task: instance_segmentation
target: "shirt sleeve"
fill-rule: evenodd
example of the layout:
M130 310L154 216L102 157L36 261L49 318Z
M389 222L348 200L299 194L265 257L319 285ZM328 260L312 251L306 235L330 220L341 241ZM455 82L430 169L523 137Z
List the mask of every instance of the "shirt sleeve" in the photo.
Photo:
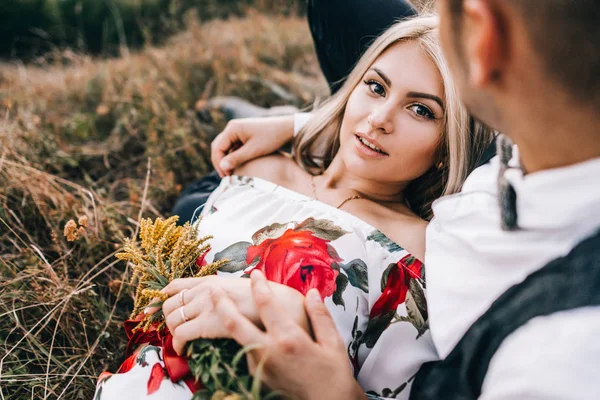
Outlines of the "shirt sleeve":
M295 114L294 115L294 135L295 137L298 133L310 119L311 119L312 115L311 113L297 113Z
M515 399L526 400L567 399L590 400L600 398L600 307L596 306L562 312L545 317L535 318L507 338L500 347L492 359L483 385L480 400L502 400Z

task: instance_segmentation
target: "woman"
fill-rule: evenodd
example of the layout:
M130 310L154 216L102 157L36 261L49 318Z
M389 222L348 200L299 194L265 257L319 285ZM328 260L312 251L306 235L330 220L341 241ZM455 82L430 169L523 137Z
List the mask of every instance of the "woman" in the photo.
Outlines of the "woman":
M304 295L316 289L332 315L352 366L352 372L363 389L377 395L407 396L411 379L422 363L437 358L428 331L424 287L423 260L426 220L431 216L431 203L440 196L458 191L471 166L490 138L482 129L475 138L469 129L469 117L459 101L437 41L437 17L420 17L392 26L367 50L340 90L315 112L296 138L293 157L273 155L256 159L235 170L235 176L224 178L204 208L200 234L215 235L206 261L229 259L221 275L242 275L258 270L266 275L282 307L307 331L309 326L304 310ZM215 291L225 291L255 324L261 322L252 298L249 280L213 278L174 281L166 290L173 297L165 302L163 308L176 351L181 352L186 342L199 337L226 337L230 334L227 324L220 323L208 295ZM161 365L160 350L146 351L143 363L101 385L103 398L139 394L150 388L154 366ZM186 387L165 379L154 391L164 395L192 397Z
M409 0L309 0L306 5L307 9L307 20L320 68L333 95L338 90L370 43L394 23L416 15L416 10ZM191 220L196 209L205 203L209 195L216 189L220 181L219 175L214 171L184 188L171 213L180 217L178 223L182 224ZM225 114L235 118L254 114L255 118L262 115L260 107L244 102L241 98L234 102L229 98L216 97L208 102L212 106L216 105ZM291 140L291 134L286 136L285 128L276 132L275 141L287 137L284 142ZM275 111L264 109L264 114ZM269 153L279 149L274 146ZM266 128L262 126L261 131Z

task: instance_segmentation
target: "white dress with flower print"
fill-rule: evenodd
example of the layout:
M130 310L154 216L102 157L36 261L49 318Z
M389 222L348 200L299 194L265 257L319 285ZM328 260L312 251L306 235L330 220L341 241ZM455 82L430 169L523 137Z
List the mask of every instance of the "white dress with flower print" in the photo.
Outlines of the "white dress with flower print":
M423 265L400 246L389 239L375 228L353 215L263 179L233 176L224 178L218 188L210 197L202 212L203 218L200 224L200 234L215 236L210 242L213 249L206 256L207 263L223 258L230 261L219 274L233 274L241 276L256 268L261 269L270 280L290 286L305 294L311 287L319 290L347 347L348 355L358 381L365 391L373 396L400 399L408 398L412 379L423 363L438 359L428 331ZM166 384L165 390L171 389L171 384Z

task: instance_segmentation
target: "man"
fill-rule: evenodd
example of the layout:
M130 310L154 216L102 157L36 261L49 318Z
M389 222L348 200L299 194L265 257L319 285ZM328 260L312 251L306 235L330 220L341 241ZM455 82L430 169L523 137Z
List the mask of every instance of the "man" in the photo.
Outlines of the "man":
M510 157L511 146L503 146L500 156L474 171L465 184L462 193L438 201L434 208L435 216L428 229L426 267L429 322L434 343L442 361L422 368L412 386L411 399L600 399L600 183L600 1L591 0L438 0L444 48L466 104L480 120L503 132L519 147ZM307 296L306 307L314 329L315 341L292 325L274 301L260 273L252 276L257 304L267 331L263 332L248 324L222 292L214 292L214 303L235 338L242 344L260 343L260 356L268 355L263 376L268 385L284 389L301 398L363 398L343 367L345 354L324 306L312 292Z
M430 398L449 391L456 398L506 399L553 398L591 399L600 396L600 343L597 339L600 332L600 272L599 241L584 243L600 229L600 188L597 178L600 168L600 3L594 0L439 0L442 44L463 98L473 114L512 139L519 148L507 169L501 160L476 170L465 184L461 197L440 200L428 231L427 256L428 301L431 333L440 357L447 360L430 371L424 367L413 389L413 398ZM498 193L494 180L500 174ZM571 252L582 241L582 247ZM499 229L504 225L512 231Z

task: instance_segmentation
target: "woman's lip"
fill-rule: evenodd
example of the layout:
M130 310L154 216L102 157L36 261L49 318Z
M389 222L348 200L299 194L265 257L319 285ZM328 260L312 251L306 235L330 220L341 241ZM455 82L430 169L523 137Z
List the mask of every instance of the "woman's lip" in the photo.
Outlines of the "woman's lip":
M387 154L380 143L373 139L369 138L369 136L361 132L357 132L355 135L363 139L377 147L382 152Z
M383 154L374 150L363 144L360 140L358 136L355 136L356 144L357 149L360 154L366 157L373 158L381 158L388 157L388 155L387 154Z

